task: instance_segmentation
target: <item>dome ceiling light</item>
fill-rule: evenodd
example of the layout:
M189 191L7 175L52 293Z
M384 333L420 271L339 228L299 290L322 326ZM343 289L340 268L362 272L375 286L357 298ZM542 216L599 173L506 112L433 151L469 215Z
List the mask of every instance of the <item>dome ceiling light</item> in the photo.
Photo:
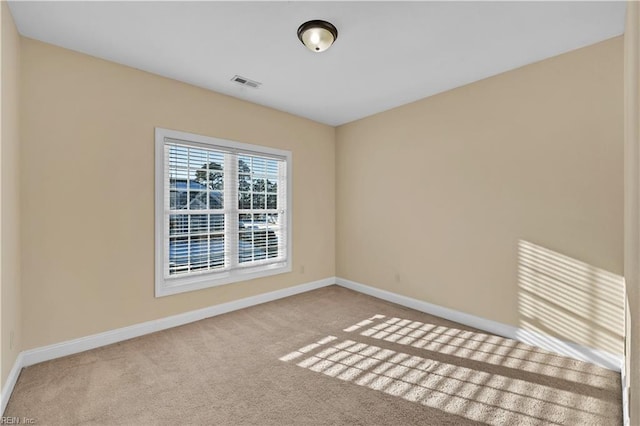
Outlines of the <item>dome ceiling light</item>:
M321 20L312 20L302 24L298 29L297 34L301 42L310 50L318 53L327 50L334 42L337 38L338 32L335 26L328 22Z

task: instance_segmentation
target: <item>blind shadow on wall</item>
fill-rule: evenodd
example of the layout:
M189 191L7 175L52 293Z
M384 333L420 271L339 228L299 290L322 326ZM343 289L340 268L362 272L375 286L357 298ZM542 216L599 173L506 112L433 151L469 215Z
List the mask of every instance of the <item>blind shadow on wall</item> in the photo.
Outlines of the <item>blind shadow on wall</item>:
M518 297L519 327L524 330L553 336L566 341L615 354L622 355L624 348L624 281L623 277L527 241L521 239L518 244Z

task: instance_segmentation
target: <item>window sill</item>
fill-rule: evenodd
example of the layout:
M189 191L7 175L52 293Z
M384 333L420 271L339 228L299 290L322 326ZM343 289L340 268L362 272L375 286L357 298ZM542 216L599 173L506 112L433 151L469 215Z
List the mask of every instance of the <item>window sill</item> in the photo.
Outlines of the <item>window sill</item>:
M283 262L249 268L242 268L228 271L176 278L165 279L165 277L156 277L155 296L157 298L187 292L239 282L285 273L291 272L292 268L290 262Z

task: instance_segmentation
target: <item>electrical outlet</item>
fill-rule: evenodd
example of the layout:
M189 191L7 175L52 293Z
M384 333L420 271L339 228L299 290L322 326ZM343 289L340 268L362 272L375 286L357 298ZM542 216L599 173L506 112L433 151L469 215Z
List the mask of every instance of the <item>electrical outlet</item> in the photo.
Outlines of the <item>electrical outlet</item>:
M303 274L305 273L305 267L306 266L302 265L300 267L300 273Z
M12 349L13 349L14 343L14 331L11 331L10 333L10 337L9 348Z

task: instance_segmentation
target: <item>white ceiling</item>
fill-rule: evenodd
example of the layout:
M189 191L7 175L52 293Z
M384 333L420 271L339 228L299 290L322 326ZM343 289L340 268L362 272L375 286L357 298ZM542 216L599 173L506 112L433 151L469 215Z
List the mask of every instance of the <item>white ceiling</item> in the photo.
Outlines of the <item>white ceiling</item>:
M20 33L25 36L178 80L332 125L339 125L515 68L623 34L626 2L208 2L34 2L12 1L10 7ZM308 51L297 39L296 32L299 25L310 19L327 19L339 29L338 40L328 51L318 54ZM260 89L246 88L229 81L236 74L261 82Z

